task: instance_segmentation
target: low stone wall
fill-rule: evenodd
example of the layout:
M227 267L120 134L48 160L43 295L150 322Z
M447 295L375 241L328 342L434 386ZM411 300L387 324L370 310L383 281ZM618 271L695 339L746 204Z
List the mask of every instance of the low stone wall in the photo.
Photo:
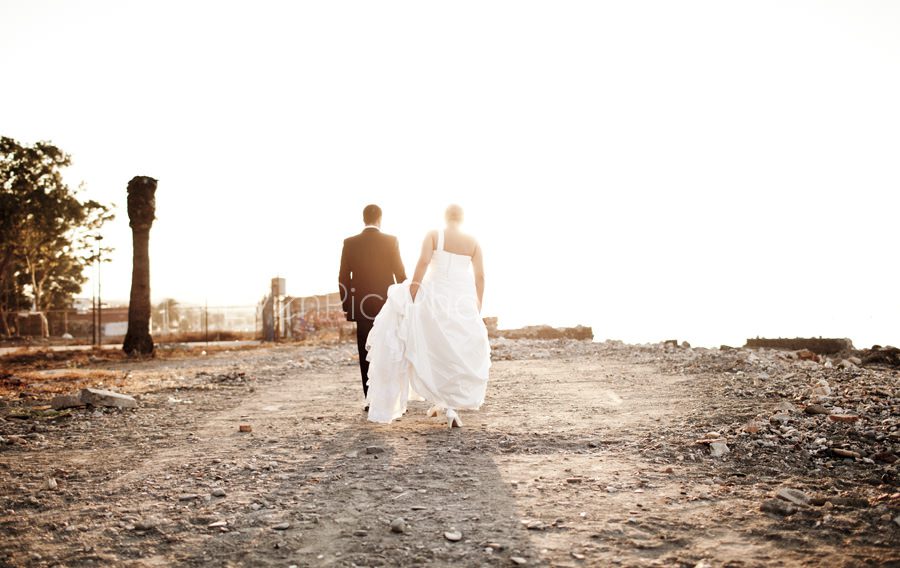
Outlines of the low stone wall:
M510 330L498 330L495 337L502 337L508 339L566 339L585 340L589 341L593 340L593 333L591 327L583 326L579 326L568 328L556 328L544 325L538 326L530 326L518 329Z
M808 350L820 355L840 353L854 349L851 339L819 338L794 338L790 339L782 338L775 339L759 338L748 339L744 347L751 349L765 348L797 351L802 350Z

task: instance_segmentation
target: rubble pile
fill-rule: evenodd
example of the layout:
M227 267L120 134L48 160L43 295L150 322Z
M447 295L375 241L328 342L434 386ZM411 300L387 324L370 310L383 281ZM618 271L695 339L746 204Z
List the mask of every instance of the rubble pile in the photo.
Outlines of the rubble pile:
M874 482L898 485L896 464L900 454L900 371L871 361L891 361L879 356L832 358L801 351L683 348L660 344L629 347L617 342L596 344L597 354L626 358L634 362L653 364L663 372L696 376L711 400L720 397L731 404L709 409L701 423L722 434L731 448L744 450L733 454L759 457L763 454L783 452L785 460L827 469L853 464L862 466L863 476ZM888 348L873 353L893 352Z
M597 345L598 355L654 365L659 371L691 378L685 387L696 390L697 407L685 414L676 428L660 429L655 448L657 459L703 461L711 476L759 503L759 510L798 526L819 526L837 536L850 530L869 534L876 543L879 527L900 525L900 372L894 362L895 348L882 348L823 356L807 351L681 348L671 344L632 346L611 342Z

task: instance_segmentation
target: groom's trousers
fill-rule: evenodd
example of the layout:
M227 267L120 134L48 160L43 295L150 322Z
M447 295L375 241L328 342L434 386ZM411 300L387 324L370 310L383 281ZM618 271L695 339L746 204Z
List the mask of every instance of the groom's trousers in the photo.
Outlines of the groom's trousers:
M374 321L363 317L356 319L357 329L357 335L359 358L359 362L364 394L366 397L368 388L367 384L369 364L366 358L367 354L366 345L367 338L373 326Z

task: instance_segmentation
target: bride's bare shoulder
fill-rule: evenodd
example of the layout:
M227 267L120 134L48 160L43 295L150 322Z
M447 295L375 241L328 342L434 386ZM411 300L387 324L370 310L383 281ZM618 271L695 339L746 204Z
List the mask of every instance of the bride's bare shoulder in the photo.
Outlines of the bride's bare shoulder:
M423 240L425 242L429 242L435 247L437 246L438 234L438 230L429 230L426 234Z
M475 253L479 253L481 250L481 246L480 242L476 239L473 238L473 249Z
M473 255L480 245L476 237L470 234L466 233L461 233L460 235L466 248L472 251Z

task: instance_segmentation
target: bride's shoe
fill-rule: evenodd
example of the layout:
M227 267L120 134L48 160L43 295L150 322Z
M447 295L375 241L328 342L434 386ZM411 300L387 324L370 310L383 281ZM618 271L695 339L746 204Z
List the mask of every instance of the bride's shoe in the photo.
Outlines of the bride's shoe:
M429 417L435 417L439 416L439 415L443 409L441 406L437 405L433 405L433 406L429 408L426 412L426 416Z
M447 415L448 427L451 429L455 427L460 429L463 425L459 416L454 409L447 409Z

